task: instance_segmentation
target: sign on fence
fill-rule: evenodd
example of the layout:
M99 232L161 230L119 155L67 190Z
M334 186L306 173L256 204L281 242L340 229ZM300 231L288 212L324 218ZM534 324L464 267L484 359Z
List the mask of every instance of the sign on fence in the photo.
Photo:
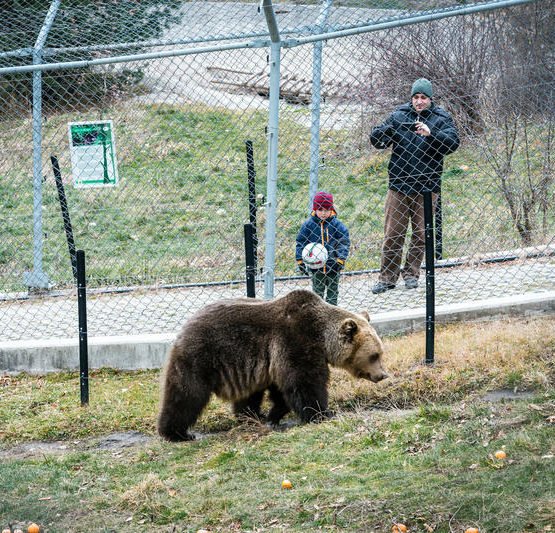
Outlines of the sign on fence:
M115 148L115 143L112 120L96 122L73 122L68 124L73 181L75 187L94 187L115 186L118 182L118 175Z

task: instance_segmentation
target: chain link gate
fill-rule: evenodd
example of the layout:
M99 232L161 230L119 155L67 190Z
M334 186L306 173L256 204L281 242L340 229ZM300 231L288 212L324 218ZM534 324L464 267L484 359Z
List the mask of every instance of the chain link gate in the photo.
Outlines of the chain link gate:
M419 2L417 12L410 2L286 4L273 7L280 39L276 203L268 204L272 64L270 35L263 11L256 3L200 2L53 2L49 12L31 0L5 10L10 29L0 34L0 122L3 217L0 258L0 341L73 337L77 332L76 291L50 156L58 157L77 248L87 251L88 337L175 332L190 314L212 300L246 294L243 229L249 218L246 141L252 142L256 176L258 248L257 296L263 296L270 282L272 297L311 283L295 271L295 239L303 221L310 215L312 195L320 189L333 193L339 218L350 229L351 247L339 284L339 305L354 310L365 308L372 313L424 307L425 287L407 291L401 284L384 294L372 294L380 266L390 151L377 150L370 145L370 132L398 106L409 101L412 81L423 76L433 81L434 101L452 113L461 138L461 147L445 159L441 189L441 238L435 272L437 302L444 304L555 290L555 235L553 158L553 8L553 2L493 1L462 8L455 2ZM69 123L112 122L119 178L117 186L75 187L69 144ZM268 264L268 207L275 211L272 264ZM526 43L513 36L526 29Z

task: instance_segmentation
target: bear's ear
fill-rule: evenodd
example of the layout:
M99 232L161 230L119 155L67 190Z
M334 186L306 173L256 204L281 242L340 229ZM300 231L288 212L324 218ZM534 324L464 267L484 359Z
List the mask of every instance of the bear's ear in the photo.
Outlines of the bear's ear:
M340 333L347 341L352 342L354 337L358 330L358 325L355 320L351 318L347 318L342 322L340 329Z
M370 323L370 316L367 310L365 309L360 311L359 311L358 315L359 314L364 318Z

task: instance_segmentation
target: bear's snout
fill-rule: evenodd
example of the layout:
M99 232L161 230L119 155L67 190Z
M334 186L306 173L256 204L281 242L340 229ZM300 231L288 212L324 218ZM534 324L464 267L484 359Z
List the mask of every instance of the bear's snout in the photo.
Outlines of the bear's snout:
M370 372L360 371L355 374L355 377L361 379L365 379L374 383L381 381L389 377L386 371Z
M383 371L381 373L372 375L370 378L371 381L375 383L376 383L383 380L383 379L387 379L389 376L389 374L387 372Z

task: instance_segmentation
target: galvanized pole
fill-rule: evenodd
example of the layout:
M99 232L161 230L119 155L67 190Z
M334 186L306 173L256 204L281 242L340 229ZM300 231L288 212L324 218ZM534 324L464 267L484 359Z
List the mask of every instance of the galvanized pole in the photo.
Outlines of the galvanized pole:
M279 109L281 44L280 37L271 0L262 0L262 6L271 37L271 45L269 62L270 68L270 88L269 99L268 140L267 181L266 224L266 233L265 237L266 243L264 273L264 299L272 299L274 295L275 265L276 230L277 210L277 168Z
M314 45L313 50L312 81L311 108L311 123L310 156L309 191L308 206L308 212L311 212L312 200L318 189L320 158L319 151L320 137L321 96L322 62L323 42L318 40ZM317 31L322 29L328 17L333 0L324 0L319 17L317 21Z
M42 173L42 74L41 70L35 70L32 77L33 105L32 115L33 131L33 271L24 273L24 284L30 288L50 288L50 283L47 275L43 270L43 240L42 217L42 184L43 180ZM48 35L56 16L61 0L53 0L33 49L33 65L42 64L42 51Z

